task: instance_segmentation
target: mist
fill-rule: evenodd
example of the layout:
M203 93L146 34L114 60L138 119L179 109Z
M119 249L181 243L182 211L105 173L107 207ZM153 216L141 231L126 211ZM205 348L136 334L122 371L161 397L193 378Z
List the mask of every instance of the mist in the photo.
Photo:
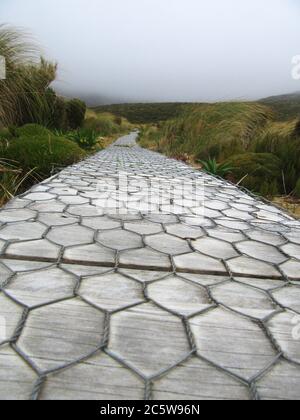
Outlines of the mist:
M69 96L79 96L91 104L129 102L155 102L178 101L195 102L229 100L248 100L300 90L300 81L292 79L292 58L300 53L300 5L298 0L171 0L41 0L0 0L0 22L27 29L42 48L43 54L49 59L57 61L59 65L58 78L53 87L60 93Z

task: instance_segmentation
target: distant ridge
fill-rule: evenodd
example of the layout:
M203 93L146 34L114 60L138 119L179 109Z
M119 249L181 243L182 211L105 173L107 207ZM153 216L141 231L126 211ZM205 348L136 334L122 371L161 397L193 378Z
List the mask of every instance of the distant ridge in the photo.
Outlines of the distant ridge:
M294 93L275 96L264 98L258 101L272 108L276 114L276 117L282 121L296 118L300 118L300 91Z
M107 105L103 105L92 108L98 112L109 112L119 116L127 118L130 122L135 124L156 123L177 117L182 111L183 107L187 103L130 103Z

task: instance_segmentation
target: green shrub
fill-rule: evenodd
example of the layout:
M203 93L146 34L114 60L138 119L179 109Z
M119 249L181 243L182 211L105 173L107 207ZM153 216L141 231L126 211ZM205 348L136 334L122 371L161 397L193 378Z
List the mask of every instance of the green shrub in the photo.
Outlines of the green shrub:
M216 159L210 159L206 161L199 161L202 165L204 170L208 173L212 175L223 177L224 177L234 170L233 169L230 164L226 163L217 163Z
M83 128L73 132L67 133L66 136L69 139L77 143L82 149L89 150L93 149L97 143L98 138L98 134L95 131Z
M282 183L281 193L291 193L295 188L300 172L300 138L295 136L296 120L288 122L272 122L267 125L265 129L257 138L253 145L253 150L258 153L271 153L277 156L281 162L281 166L284 177L285 188Z
M68 120L66 106L66 102L63 98L59 97L56 97L54 102L53 105L52 110L51 125L50 123L51 128L59 130L67 130L68 128Z
M14 131L15 131L17 137L33 137L42 136L40 137L47 136L51 136L53 135L50 130L40 125L36 124L27 124L23 126L15 129Z
M1 129L0 130L0 143L2 143L4 144L11 140L13 136L9 129L7 128L3 128Z
M100 116L97 118L92 117L87 119L86 119L84 124L84 128L94 131L101 136L108 136L119 132L120 128L118 125L113 122L110 118L104 116Z
M177 153L179 149L181 153L186 153L193 156L197 159L206 160L213 157L219 161L224 160L235 154L243 153L248 151L257 134L266 124L271 116L271 111L266 107L253 103L233 103L220 103L207 105L201 104L183 106L181 114L175 119L167 121L161 125L161 134L162 140L159 145L165 153L172 156L175 148Z
M73 99L69 101L68 101L66 105L66 109L68 124L69 128L74 129L80 128L83 124L85 118L86 108L86 104L82 101L78 99Z
M12 140L6 148L2 152L2 154L5 158L17 163L25 173L33 169L42 177L46 177L50 175L55 168L59 168L67 166L79 161L85 156L85 152L80 147L70 140L52 135L36 136L22 136Z
M278 185L281 179L281 163L279 158L272 154L264 153L246 153L244 154L236 155L229 159L228 162L232 168L232 174L235 182L240 182L241 185L256 193L260 193L265 196L272 195L276 195L278 191Z

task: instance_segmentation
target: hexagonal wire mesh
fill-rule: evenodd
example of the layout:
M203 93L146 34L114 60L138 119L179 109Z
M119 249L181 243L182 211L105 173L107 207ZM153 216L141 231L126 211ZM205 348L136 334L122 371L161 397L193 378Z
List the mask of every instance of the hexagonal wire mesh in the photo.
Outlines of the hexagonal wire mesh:
M210 398L247 399L300 397L300 361L298 329L300 313L300 224L287 214L228 183L197 171L181 163L135 146L135 135L122 139L114 146L60 173L13 200L0 213L0 314L5 325L6 336L0 339L0 397L37 398L161 399ZM167 201L156 202L158 212L146 213L135 210L136 181L142 177L148 182L158 174L173 180L182 177L192 180L201 177L205 184L205 208L201 216L197 207L191 207L183 214L173 214L162 211ZM111 184L121 169L129 174L128 197L107 188L103 194L97 190L97 182ZM113 200L134 204L122 214L106 212L102 202L109 196ZM8 374L13 385L5 386ZM176 192L172 198L172 205L178 198ZM22 385L16 385L22 376ZM278 386L274 391L271 382Z

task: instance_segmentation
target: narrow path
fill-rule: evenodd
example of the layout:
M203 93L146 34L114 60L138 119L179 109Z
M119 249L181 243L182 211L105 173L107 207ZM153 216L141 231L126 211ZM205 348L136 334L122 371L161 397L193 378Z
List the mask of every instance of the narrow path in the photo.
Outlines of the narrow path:
M277 209L246 194L230 184L194 170L182 163L137 147L134 133L117 141L113 146L82 162L66 169L10 202L0 213L0 399L259 399L300 399L300 223Z

